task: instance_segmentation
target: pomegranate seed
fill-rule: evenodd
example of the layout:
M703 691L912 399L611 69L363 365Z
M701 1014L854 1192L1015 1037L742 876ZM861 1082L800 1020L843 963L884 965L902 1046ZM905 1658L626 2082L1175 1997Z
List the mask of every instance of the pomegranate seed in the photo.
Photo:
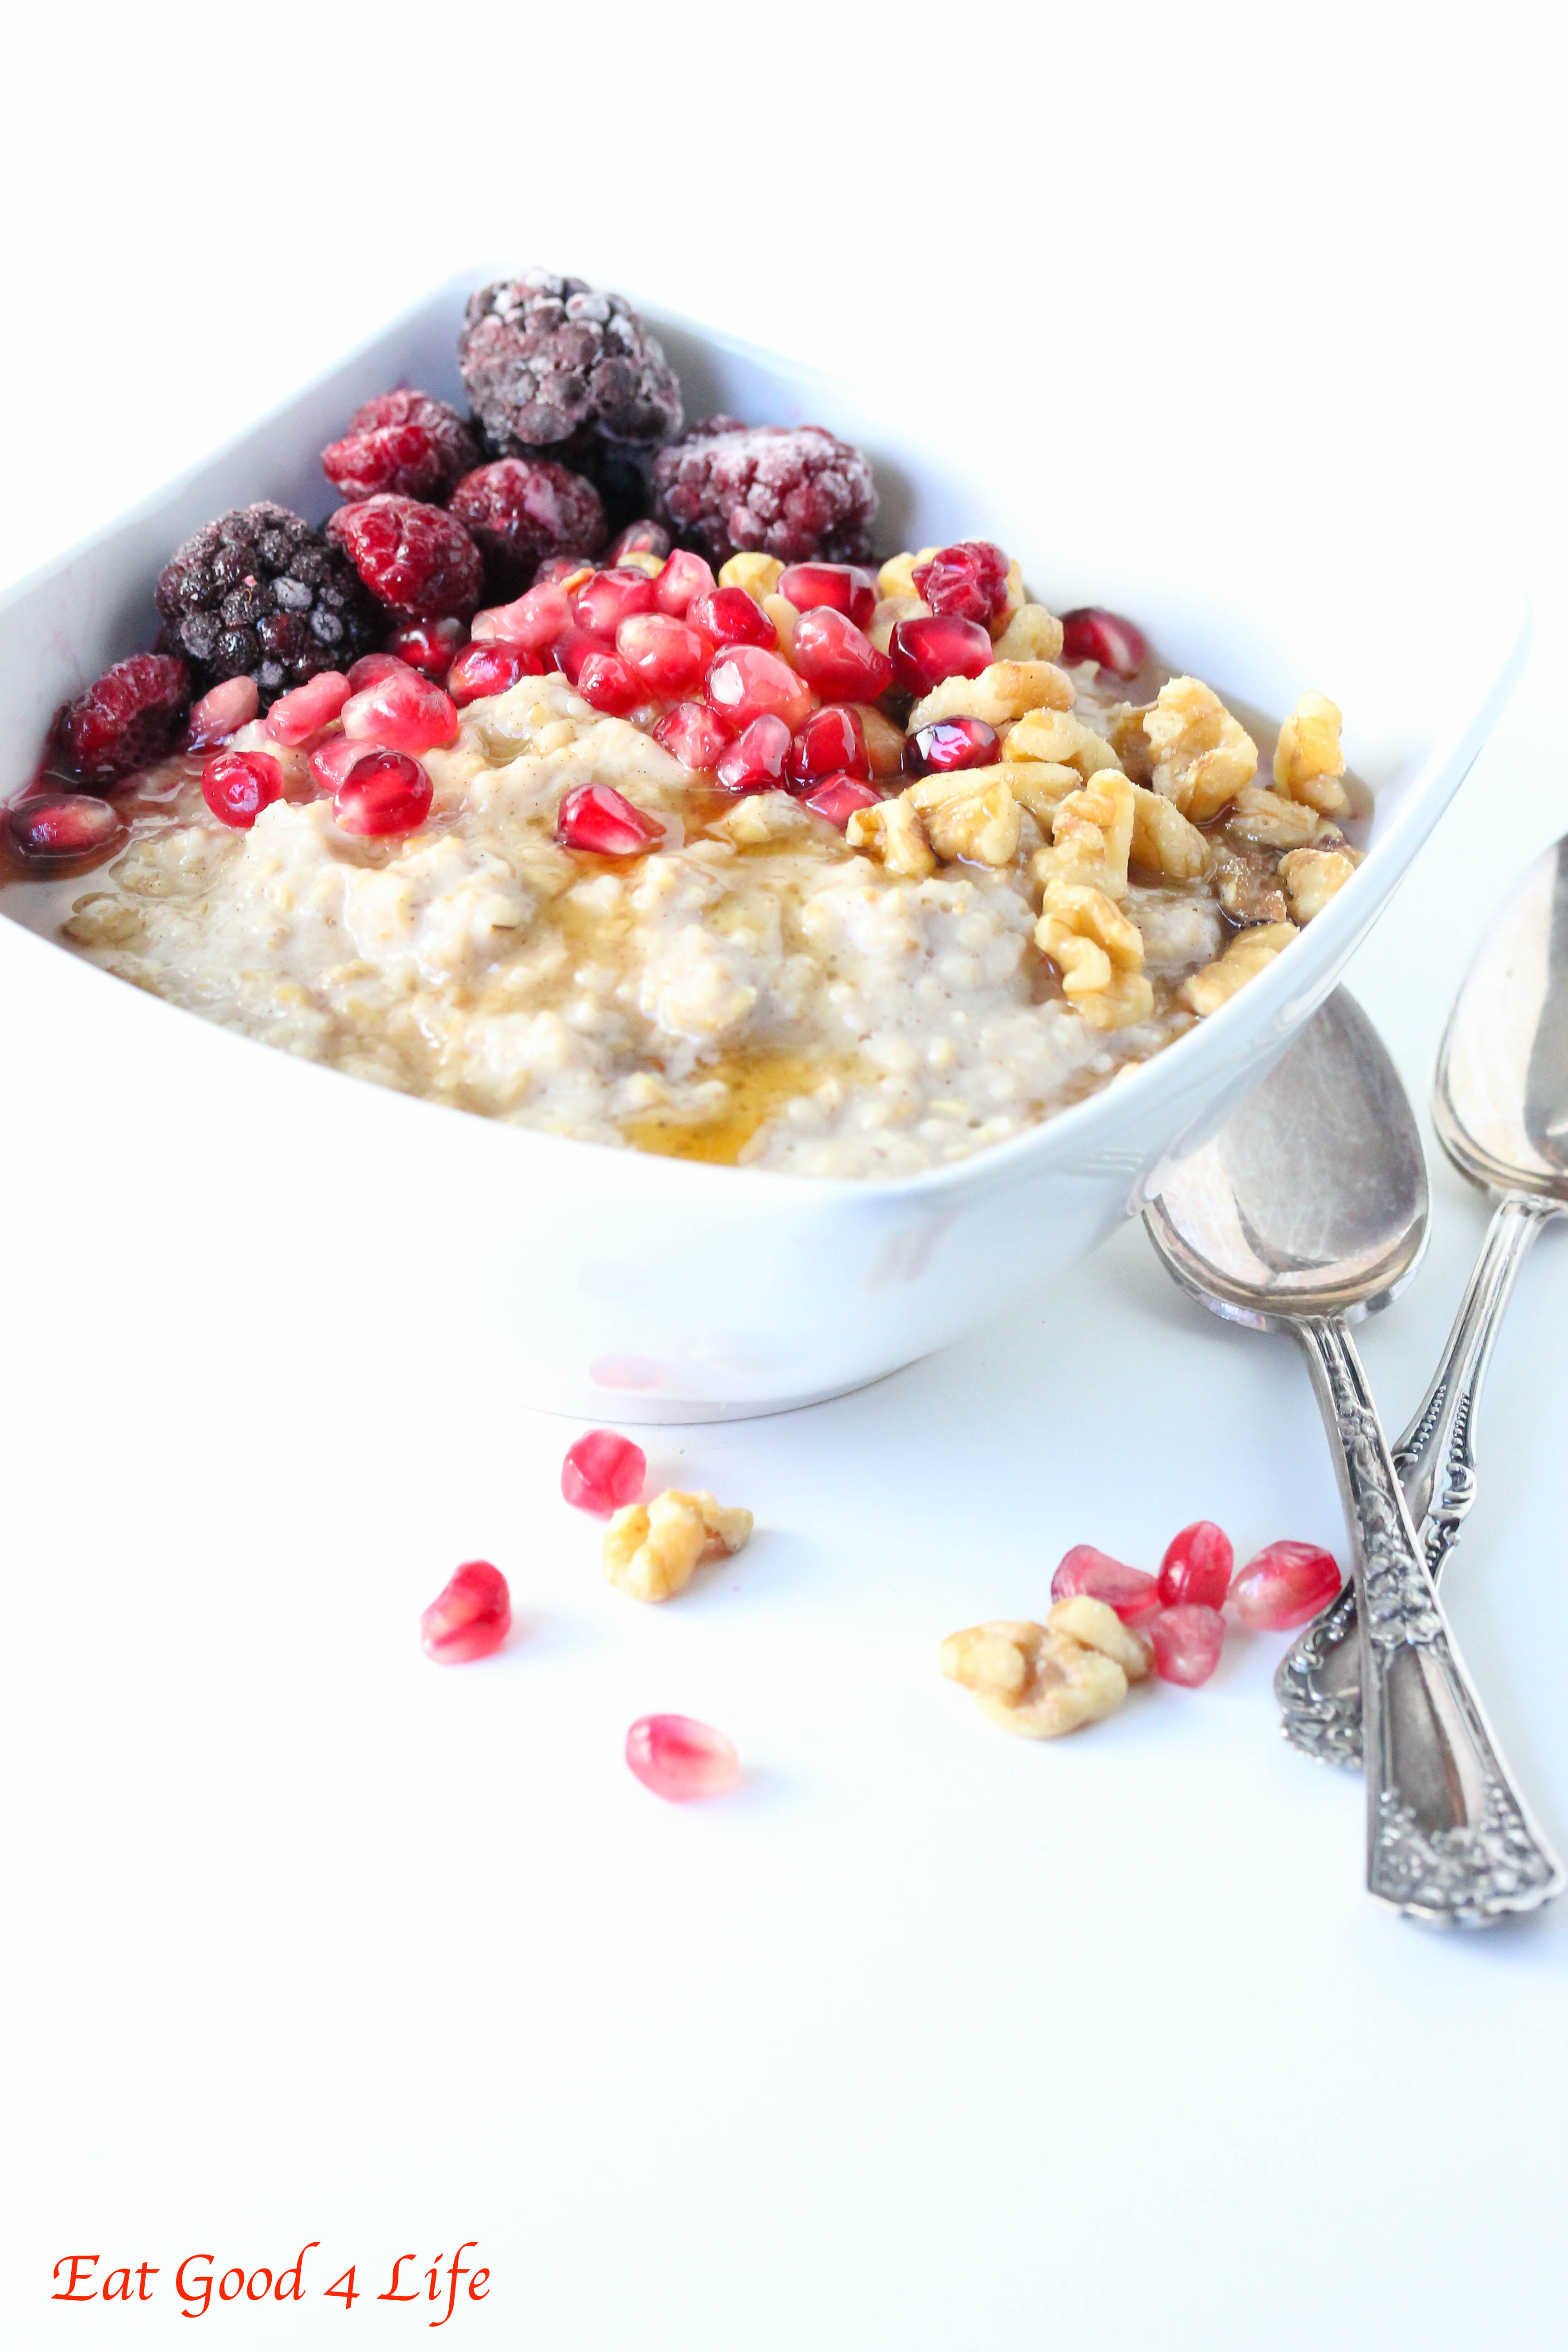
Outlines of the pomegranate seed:
M433 793L431 780L417 761L399 750L371 751L353 762L334 793L334 817L342 831L358 835L384 835L409 831L422 823L429 813Z
M566 847L604 856L624 856L640 854L662 841L665 828L611 786L587 783L564 795L558 811L557 837Z
M309 761L310 775L320 790L334 794L357 762L366 757L368 748L364 742L352 740L341 734L334 734L310 751Z
M1160 1594L1157 1579L1113 1559L1089 1545L1078 1545L1066 1552L1054 1573L1050 1590L1054 1601L1086 1594L1108 1603L1124 1622L1133 1622L1159 1605Z
M438 684L444 682L451 664L464 642L466 633L462 623L454 617L413 622L397 630L390 639L388 651L410 667L417 669Z
M812 707L812 694L805 680L775 654L758 646L738 646L721 649L708 670L706 698L732 730L742 730L758 717L768 715L780 717L791 733L803 725Z
M256 680L247 675L222 680L195 704L190 715L188 741L190 750L204 750L224 740L258 716L259 696Z
M531 583L535 587L551 587L595 572L599 568L591 556L585 554L563 551L540 562Z
M810 562L787 567L777 583L777 592L802 613L819 608L836 609L862 631L870 621L878 600L877 584L868 572L856 565Z
M647 689L616 653L594 650L582 661L574 686L580 696L593 707L609 715L625 716L647 698Z
M391 651L379 651L362 657L353 664L347 675L352 694L358 694L381 680L400 675L414 667Z
M717 760L715 773L721 788L744 793L782 788L791 743L790 730L784 721L770 713L755 719Z
M652 730L654 739L689 772L711 771L729 740L728 732L707 704L695 700L683 700L661 719Z
M1265 1547L1237 1574L1229 1596L1242 1622L1252 1630L1287 1631L1308 1622L1335 1598L1341 1588L1341 1571L1333 1556L1319 1547L1301 1541L1280 1540Z
M616 649L618 656L650 691L658 695L680 696L698 684L711 656L711 643L682 621L661 613L636 614L623 622L616 631Z
M1201 1685L1211 1676L1220 1658L1225 1634L1225 1622L1217 1609L1199 1603L1184 1602L1161 1608L1143 1628L1152 1646L1155 1672L1164 1681L1190 1686Z
M646 1455L638 1446L617 1433L599 1428L585 1434L566 1450L562 1471L562 1490L564 1499L574 1507L605 1517L640 1498L647 1472Z
M850 619L831 606L821 605L805 614L795 630L792 649L793 663L818 693L829 699L875 701L892 681L894 667L889 656L872 645Z
M867 779L870 774L869 759L862 723L856 710L830 703L812 713L792 744L786 769L789 784L803 790L830 776L842 774Z
M79 857L107 848L122 832L122 822L117 811L105 800L83 793L41 793L10 807L6 813L8 827L16 847L25 857L40 862Z
M301 686L279 697L271 707L265 723L266 732L284 747L297 747L339 717L353 690L346 676L331 670L319 673Z
M737 586L724 586L706 591L694 599L686 614L689 623L709 634L718 645L746 644L771 649L777 646L777 630L773 620L748 592Z
M461 1564L437 1599L421 1614L421 1643L426 1655L437 1663L462 1663L489 1655L500 1647L511 1625L511 1609L506 1578L489 1561L476 1560Z
M654 582L657 609L666 614L679 618L690 617L689 609L694 598L714 590L714 574L703 557L682 549L671 554Z
M931 562L915 568L912 576L915 592L938 614L955 615L984 625L1000 614L1007 603L1009 562L1005 552L993 542L971 540L941 549Z
M501 642L542 653L572 625L570 601L561 586L536 584L512 603L475 614L470 632L475 642Z
M279 761L267 753L256 751L221 751L206 761L201 775L201 791L208 807L225 824L236 829L251 830L260 811L281 797L283 790L283 769Z
M904 770L910 774L941 773L994 763L998 758L998 736L995 729L973 718L957 717L934 722L918 730L905 744Z
M1131 677L1149 659L1149 645L1143 635L1131 622L1101 607L1077 608L1062 616L1063 644L1060 659L1068 666L1091 661L1122 677Z
M613 638L621 622L634 614L651 613L657 609L657 583L640 571L629 568L599 572L584 585L574 599L573 610L576 625L589 633Z
M614 652L613 640L595 635L571 625L548 648L547 660L574 686L588 656L595 653L606 654Z
M899 622L892 633L889 648L898 683L910 692L923 696L948 677L975 677L993 661L993 643L986 630L977 623L955 615L931 615Z
M670 1801L685 1801L721 1795L735 1789L741 1778L739 1757L731 1742L721 1732L690 1717L679 1715L659 1715L642 1717L627 1731L626 1759L634 1775L653 1793Z
M1163 1559L1158 1580L1161 1601L1168 1604L1194 1603L1221 1610L1229 1590L1234 1560L1233 1545L1221 1528L1215 1523L1200 1520L1183 1529L1172 1541Z
M414 755L456 743L459 727L457 708L443 689L404 665L397 674L382 677L346 701L341 714L345 736Z
M805 796L805 805L843 831L854 811L878 803L883 797L870 784L858 778L847 774L828 778L817 785Z
M670 538L667 529L654 520L644 518L628 524L612 541L603 557L606 565L615 566L627 553L646 553L662 559L670 555Z
M445 689L453 704L460 709L473 701L505 693L523 677L542 674L543 664L539 656L521 647L497 643L470 645L457 656L447 674Z

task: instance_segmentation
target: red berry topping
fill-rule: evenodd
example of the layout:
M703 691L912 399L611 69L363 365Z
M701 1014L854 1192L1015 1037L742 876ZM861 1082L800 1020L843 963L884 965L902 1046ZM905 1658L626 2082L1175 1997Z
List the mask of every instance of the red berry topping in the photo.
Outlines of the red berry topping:
M683 700L661 719L653 730L654 740L685 767L695 773L712 770L729 740L728 730L707 704L695 700Z
M687 1801L726 1794L738 1785L741 1776L740 1759L732 1744L722 1733L690 1717L678 1715L643 1717L627 1731L626 1759L634 1775L653 1793L670 1801Z
M372 685L388 677L399 676L408 672L412 667L399 656L390 651L379 651L364 656L354 663L347 674L351 693L357 695Z
M716 763L717 782L725 789L743 793L779 789L784 785L785 763L792 745L788 725L774 714L765 714L752 721L738 738L725 749Z
M580 658L574 684L576 691L589 705L608 715L624 717L647 698L648 690L616 652L595 648Z
M659 454L653 466L661 517L668 517L677 537L692 541L716 566L740 550L760 550L791 564L815 559L858 561L869 551L869 528L879 503L868 462L862 452L816 425L747 427L727 415L705 419Z
M829 698L873 702L893 680L893 664L888 656L873 646L850 619L832 606L823 605L805 613L796 628L791 653L795 666L818 693Z
M741 645L721 650L710 667L706 686L707 699L732 730L742 730L756 717L773 715L783 719L791 733L804 724L812 706L812 695L805 680L777 655L761 647Z
M298 747L338 717L353 690L349 677L335 671L322 671L304 685L280 696L271 707L264 730L277 742L287 747Z
M1050 1590L1054 1601L1083 1594L1105 1601L1125 1622L1133 1622L1159 1605L1160 1592L1155 1578L1112 1559L1090 1545L1078 1545L1066 1552L1054 1573Z
M847 827L849 818L856 809L874 804L882 797L871 785L853 776L841 775L825 780L805 797L805 805L842 830Z
M634 614L653 613L657 604L657 582L635 568L597 572L582 588L573 603L573 617L577 626L595 635L613 639L621 621Z
M215 687L194 706L190 715L187 738L188 747L193 751L206 749L224 740L258 716L259 692L254 677L243 676L226 679Z
M1219 1661L1225 1636L1224 1620L1216 1607L1187 1602L1161 1608L1143 1628L1152 1646L1155 1671L1163 1680L1189 1686L1200 1685L1211 1676Z
M535 586L563 584L598 568L592 559L580 552L567 552L548 558L541 562L535 578Z
M616 535L605 553L604 560L607 566L618 564L625 556L631 553L647 554L660 558L669 557L671 544L669 533L662 525L651 519L645 518L631 522Z
M1229 1595L1242 1622L1252 1630L1282 1631L1302 1625L1320 1613L1339 1594L1342 1580L1338 1564L1328 1551L1303 1541L1279 1540L1266 1547L1237 1574Z
M201 791L207 806L223 824L236 829L251 830L260 812L282 796L284 778L280 762L271 755L258 751L220 751L205 762L201 776Z
M605 538L605 514L596 489L582 477L553 462L505 458L468 474L452 492L450 509L470 532L483 554L489 592L499 600L514 596L532 583L543 560L569 551L598 550Z
M700 556L682 549L672 554L655 581L658 609L673 616L690 618L689 608L694 597L714 589L713 571Z
M477 613L472 625L472 635L476 642L501 642L541 653L573 625L570 598L558 583L536 585L512 603Z
M842 613L863 631L869 623L878 600L877 585L870 572L857 565L806 563L785 568L777 583L777 592L801 612L826 606Z
M489 1655L500 1647L512 1623L510 1593L505 1577L489 1561L476 1560L460 1565L440 1594L421 1614L421 1643L426 1655L437 1663L462 1663Z
M190 677L184 660L159 654L141 654L115 664L67 709L60 722L60 744L78 773L89 783L111 783L163 756L190 700Z
M1163 1559L1158 1579L1161 1600L1169 1604L1197 1603L1217 1610L1223 1608L1229 1590L1235 1558L1230 1539L1216 1524L1201 1520L1184 1528L1173 1539Z
M993 643L985 628L972 621L952 615L931 615L900 622L892 631L889 650L897 682L907 690L921 697L951 676L975 677L993 661Z
M416 756L431 750L448 748L457 741L459 727L457 709L447 692L418 673L403 667L374 680L343 704L341 715L345 735L353 740Z
M384 493L439 503L458 479L479 463L479 452L470 431L454 409L421 392L406 389L380 395L355 410L344 438L329 446L322 455L322 468L344 499L356 500Z
M445 690L455 706L461 708L473 701L503 694L525 676L542 674L543 665L538 655L520 647L499 644L472 644L457 656L446 677Z
M680 620L658 613L637 613L620 624L616 635L616 651L652 695L680 696L694 688L701 678L713 651L711 641Z
M452 616L442 619L414 621L397 629L389 641L388 651L404 663L417 669L438 683L444 682L448 669L467 634L461 622Z
M660 824L609 785L586 784L566 793L559 806L556 835L566 847L602 856L620 857L642 854L662 841L665 831Z
M338 509L326 524L328 536L343 548L367 588L383 604L416 618L470 615L479 603L482 572L480 551L464 524L444 509L406 498L379 495Z
M368 746L363 741L352 740L342 734L333 734L310 752L310 775L321 791L334 795L353 768L367 756Z
M940 773L994 763L999 758L997 731L988 724L970 717L956 717L932 722L916 732L905 744L904 770L910 774Z
M1103 608L1088 607L1072 610L1062 616L1063 644L1060 659L1069 667L1091 661L1124 678L1133 677L1148 661L1150 649L1145 636L1131 622Z
M915 591L936 614L954 615L984 625L997 617L1006 606L1009 562L1004 551L989 541L970 541L945 547L929 563L916 567L912 575Z
M123 829L121 817L110 803L86 793L46 791L12 805L5 813L11 840L24 858L41 865L64 862L101 853L117 841Z
M339 826L346 833L363 835L382 835L408 832L422 823L429 813L434 791L430 778L416 760L399 751L371 751L353 762L334 792L334 816Z
M777 630L772 619L748 592L737 586L713 587L696 595L686 614L691 625L704 630L718 645L746 644L770 649L777 646Z
M591 634L570 624L548 649L548 662L575 686L586 660L592 653L613 653L613 641Z
M870 766L862 722L855 709L829 703L810 715L792 744L785 771L790 786L803 791L832 775L844 774L868 780Z
M639 1499L647 1472L646 1455L637 1444L614 1431L601 1429L588 1432L566 1451L562 1468L562 1491L565 1501L576 1507L604 1517Z

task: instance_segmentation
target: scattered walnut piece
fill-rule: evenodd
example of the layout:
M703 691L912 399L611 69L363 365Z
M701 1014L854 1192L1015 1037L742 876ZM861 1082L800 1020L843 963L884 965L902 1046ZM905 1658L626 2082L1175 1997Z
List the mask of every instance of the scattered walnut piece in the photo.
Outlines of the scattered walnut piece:
M658 577L664 568L668 559L656 555L649 551L632 550L622 553L616 558L617 568L639 570L647 577Z
M627 1506L612 1516L604 1537L603 1558L605 1577L619 1590L640 1601L662 1601L681 1592L704 1555L731 1555L745 1546L753 1528L752 1515L745 1509L720 1507L711 1493L667 1489L647 1503Z
M876 604L865 632L869 642L883 654L889 651L893 630L900 622L930 615L931 607L913 594L882 599Z
M1354 856L1340 849L1313 850L1303 848L1293 851L1281 860L1279 871L1289 898L1291 916L1299 926L1310 922L1350 878L1355 869Z
M1064 635L1062 624L1045 605L1035 603L1022 603L1008 619L1005 627L995 637L995 650L998 660L1042 660L1055 663L1061 653Z
M1047 885L1042 913L1035 929L1036 943L1061 972L1063 990L1069 1002L1094 1028L1108 1029L1128 1025L1150 1017L1153 990L1142 973L1143 946L1141 933L1103 892L1089 885L1053 880Z
M1214 865L1211 886L1221 908L1234 921L1244 926L1284 921L1289 912L1283 890L1279 884L1277 854L1247 843L1211 843Z
M901 797L919 811L930 845L944 861L961 857L997 867L1007 866L1018 850L1020 835L1019 810L1002 770L992 768L932 774L917 781Z
M1322 829L1325 822L1313 808L1261 786L1248 785L1237 794L1226 821L1226 831L1231 838L1279 849L1299 849L1312 841Z
M731 556L722 566L718 576L720 585L742 587L760 603L774 590L784 568L779 560L756 551L742 551Z
M1138 785L1151 787L1153 772L1152 755L1143 723L1151 706L1138 706L1123 703L1113 706L1107 714L1108 737L1124 770Z
M1298 935L1295 926L1289 921L1258 926L1238 933L1217 960L1189 977L1177 992L1192 1012L1205 1017L1213 1013L1272 961Z
M1068 709L1038 709L1022 717L1008 730L1003 750L1003 759L1071 766L1083 781L1103 770L1118 767L1117 754L1107 740Z
M1001 612L993 617L988 625L994 641L1000 641L1008 632L1013 621L1027 601L1020 565L1016 558L1009 559L1005 601ZM1061 638L1058 631L1057 648L1043 657L1054 659L1060 647ZM1008 647L1010 656L1017 652L1017 647Z
M1277 792L1331 816L1346 807L1347 796L1341 782L1346 765L1341 743L1342 712L1322 694L1309 690L1300 697L1293 712L1282 724L1274 757L1273 772Z
M1132 820L1131 859L1140 866L1173 880L1196 880L1207 872L1212 860L1208 842L1169 800L1150 790L1136 784L1132 789Z
M912 574L916 567L930 562L940 551L933 546L916 551L904 551L890 558L881 565L878 577L878 590L880 599L916 598Z
M995 1621L954 1633L942 1643L938 1658L943 1674L972 1690L982 1711L994 1722L1020 1736L1037 1738L1060 1737L1112 1712L1127 1696L1128 1677L1123 1666L1102 1650L1032 1621Z
M1079 790L1083 781L1078 769L1058 762L1044 762L1017 758L1006 760L1002 769L978 769L967 772L973 779L990 778L1000 772L1005 778L1014 798L1048 834L1057 809L1064 798Z
M1113 900L1125 897L1128 886L1128 866L1134 825L1134 788L1118 769L1100 771L1077 792L1061 800L1054 814L1052 845L1037 855L1034 871L1047 885L1054 879L1089 883Z
M1143 717L1143 730L1153 756L1152 788L1174 802L1180 812L1199 824L1215 814L1251 780L1258 763L1256 744L1207 686L1189 676L1170 678Z
M1070 709L1077 692L1066 673L1047 660L1006 660L992 663L974 678L953 677L944 679L912 709L908 723L910 733L940 719L959 715L971 716L994 727L1042 707Z
M778 651L786 659L792 658L795 630L800 617L799 610L787 599L775 592L765 595L761 599L763 611L773 622L778 635Z
M1143 1636L1124 1623L1106 1601L1083 1593L1055 1602L1047 1616L1047 1631L1064 1635L1114 1660L1121 1667L1130 1683L1145 1679L1152 1669L1152 1646Z
M935 871L937 862L917 809L905 794L895 798L853 811L848 821L846 836L851 847L876 853L889 871L921 880Z
M850 706L860 720L867 746L873 781L883 782L900 775L906 739L904 732L872 704L857 703Z

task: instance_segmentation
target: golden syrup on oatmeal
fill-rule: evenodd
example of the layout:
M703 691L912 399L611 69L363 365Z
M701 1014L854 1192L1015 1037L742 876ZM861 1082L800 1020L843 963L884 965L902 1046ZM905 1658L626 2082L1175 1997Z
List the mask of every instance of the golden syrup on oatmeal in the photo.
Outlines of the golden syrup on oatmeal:
M856 1055L775 1052L732 1055L702 1070L704 1079L719 1078L726 1087L725 1108L716 1117L698 1122L660 1113L622 1123L622 1133L635 1149L654 1154L726 1166L737 1165L742 1152L764 1124L788 1102L808 1094L832 1076L849 1079L858 1068Z

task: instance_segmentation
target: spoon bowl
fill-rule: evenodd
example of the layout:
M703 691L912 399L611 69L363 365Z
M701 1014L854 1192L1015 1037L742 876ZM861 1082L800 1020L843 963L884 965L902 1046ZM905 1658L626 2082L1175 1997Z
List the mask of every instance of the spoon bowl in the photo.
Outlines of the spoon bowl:
M1491 1192L1527 1193L1568 1205L1568 843L1565 837L1536 858L1498 912L1467 975L1442 1045L1434 1090L1433 1118L1444 1149L1462 1172Z

